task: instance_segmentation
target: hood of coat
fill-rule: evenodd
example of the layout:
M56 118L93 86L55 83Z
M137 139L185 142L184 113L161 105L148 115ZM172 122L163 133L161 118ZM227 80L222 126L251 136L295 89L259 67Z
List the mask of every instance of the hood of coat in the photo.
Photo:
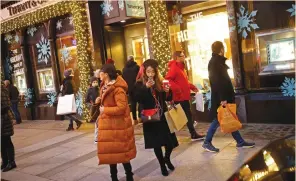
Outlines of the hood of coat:
M128 68L132 67L137 65L138 64L134 61L127 61L126 66Z
M181 62L179 62L175 60L171 60L168 64L169 69L170 68L177 67L181 69L183 71L185 68L185 64Z
M118 88L122 88L126 93L128 90L128 86L124 79L120 76L117 76L116 80L114 80L110 81L107 85L107 89L106 90L103 94L103 97L114 90L114 89ZM101 91L105 90L104 89L104 85L105 86L104 82L102 82L101 87Z

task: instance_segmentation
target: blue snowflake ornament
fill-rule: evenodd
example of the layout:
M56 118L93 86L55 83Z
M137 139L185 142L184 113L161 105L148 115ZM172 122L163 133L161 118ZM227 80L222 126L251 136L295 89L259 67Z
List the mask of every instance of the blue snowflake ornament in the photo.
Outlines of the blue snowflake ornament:
M70 52L67 48L65 44L64 43L63 48L61 51L61 59L67 66L69 63L71 59L72 61L72 58L70 54Z
M33 103L33 98L34 92L33 88L29 88L25 91L24 96L25 101L24 105L26 108Z
M18 43L19 43L19 37L20 36L16 35L14 37L15 42Z
M38 52L38 60L39 64L41 62L45 62L47 65L50 55L51 57L51 54L49 40L47 40L41 33L41 39L36 45Z
M118 0L118 5L121 10L124 10L124 0Z
M295 4L292 4L292 8L286 10L286 11L291 13L291 15L289 16L293 17L291 16L295 16Z
M76 95L75 100L77 111L77 113L81 116L83 112L83 98L80 88Z
M27 29L27 33L29 36L30 34L32 38L37 30L38 29L34 26L31 27L30 27Z
M6 33L4 40L7 41L10 45L12 38L13 40L13 36L12 35L8 33L7 35Z
M281 90L283 95L286 96L295 97L295 80L296 79L292 78L285 77L285 79L281 86L280 87Z
M47 95L48 101L48 103L46 104L50 105L51 108L56 101L57 99L57 93L55 92L51 92Z
M102 11L102 15L105 15L110 16L110 12L114 9L111 3L111 0L104 0L103 4L101 4Z
M13 64L11 62L9 57L7 56L5 59L4 69L5 71L5 78L7 79L11 79L14 69Z
M62 27L62 22L63 21L59 20L58 21L56 24L56 29L60 30Z
M249 15L248 11L245 11L245 8L241 5L240 9L240 13L241 14L237 13L238 21L238 33L242 33L242 37L245 38L248 36L248 33L246 33L251 31L251 28L254 29L254 30L259 28L255 21L254 17L255 17L257 13L257 9L256 11L252 11Z

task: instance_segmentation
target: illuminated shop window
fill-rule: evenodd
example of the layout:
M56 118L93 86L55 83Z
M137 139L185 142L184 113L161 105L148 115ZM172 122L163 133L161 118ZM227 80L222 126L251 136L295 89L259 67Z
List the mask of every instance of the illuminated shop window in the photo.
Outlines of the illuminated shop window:
M47 93L55 90L54 85L53 77L53 73L51 68L49 68L47 69L37 70L38 84L38 86L40 93Z

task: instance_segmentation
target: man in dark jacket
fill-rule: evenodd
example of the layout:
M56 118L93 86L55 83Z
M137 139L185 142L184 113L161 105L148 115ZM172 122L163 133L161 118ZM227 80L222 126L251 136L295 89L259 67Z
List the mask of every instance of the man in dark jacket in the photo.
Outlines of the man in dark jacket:
M13 116L10 106L10 102L8 90L5 88L3 84L1 84L1 154L2 160L1 169L4 173L12 169L16 168L14 146L11 140L11 136L14 134L13 123L12 124Z
M196 132L192 118L192 115L190 107L190 101L191 97L190 96L191 90L198 93L198 89L192 84L188 81L188 78L185 71L185 56L183 52L179 51L178 51L174 53L173 61L172 59L168 64L169 70L165 78L170 81L169 82L173 93L173 100L176 104L180 104L182 107L185 113L188 120L187 125L188 128L191 135L191 140L193 141L200 140L204 139L204 135L200 135Z
M5 80L4 83L7 89L8 89L9 95L11 102L12 107L11 107L15 117L17 125L18 123L19 125L22 121L20 113L18 109L19 97L19 92L17 88L17 87L12 84L11 84L9 80Z
M131 105L132 114L135 125L136 124L138 123L137 118L137 103L133 95L134 87L136 82L136 78L140 68L134 60L134 57L130 55L129 57L128 55L128 60L123 70L123 77L126 82L127 82L128 86L128 93ZM138 110L139 116L140 118L140 106L138 106Z
M75 85L73 79L74 74L73 69L70 68L64 71L64 75L65 79L63 80L62 91L62 96L74 94L76 93L76 90ZM68 117L70 119L70 123L69 126L66 131L70 131L74 130L73 125L73 121L75 121L77 126L76 130L77 129L79 129L82 124L82 122L77 118L76 118L75 114L69 114L64 116Z
M213 121L210 126L207 133L206 138L202 147L206 150L212 152L219 152L219 149L215 148L212 144L212 139L215 133L217 128L219 127L219 123L217 119L217 110L220 105L224 106L228 103L235 103L235 95L232 83L227 71L230 68L224 62L228 59L224 57L224 47L222 42L217 41L212 44L212 57L208 65L209 78L211 89L211 104L210 117ZM239 130L232 133L233 138L235 139L237 143L236 148L250 148L255 146L255 144L246 142L240 135Z

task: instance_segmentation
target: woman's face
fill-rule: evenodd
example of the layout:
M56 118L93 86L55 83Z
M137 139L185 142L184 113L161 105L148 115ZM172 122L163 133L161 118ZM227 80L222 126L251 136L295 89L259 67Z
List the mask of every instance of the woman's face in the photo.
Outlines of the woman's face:
M105 81L107 79L108 75L107 73L101 72L100 71L99 77L100 75L100 80L103 81Z
M150 66L148 68L147 66L146 72L145 72L148 78L154 78L156 73L154 69Z

